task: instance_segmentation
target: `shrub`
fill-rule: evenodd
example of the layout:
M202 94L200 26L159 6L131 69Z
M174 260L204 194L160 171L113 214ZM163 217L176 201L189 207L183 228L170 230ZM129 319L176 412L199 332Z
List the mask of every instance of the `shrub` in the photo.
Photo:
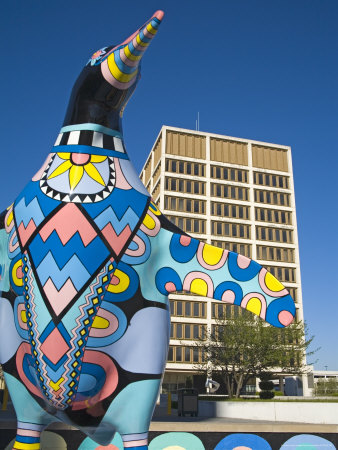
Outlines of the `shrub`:
M260 383L259 381L259 386L262 391L272 391L274 387L274 385L272 381L261 381Z
M264 390L260 392L259 395L261 399L271 399L273 398L275 394L274 395L274 391L273 391Z

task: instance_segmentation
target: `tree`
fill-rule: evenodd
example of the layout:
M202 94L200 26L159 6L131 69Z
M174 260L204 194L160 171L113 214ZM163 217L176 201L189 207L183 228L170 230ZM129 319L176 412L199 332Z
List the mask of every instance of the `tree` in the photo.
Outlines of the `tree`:
M338 396L338 380L334 377L330 378L326 378L318 381L317 382L315 386L315 395L318 396Z
M195 367L201 372L218 372L222 376L230 398L239 397L242 387L246 385L250 377L261 377L267 373L280 372L290 374L300 374L306 371L305 357L315 352L308 352L309 346L313 340L313 336L307 338L307 330L302 322L296 322L284 329L280 329L269 326L256 316L242 309L242 313L226 319L221 316L210 332L206 332L206 339L201 339L196 343L202 350L203 362Z

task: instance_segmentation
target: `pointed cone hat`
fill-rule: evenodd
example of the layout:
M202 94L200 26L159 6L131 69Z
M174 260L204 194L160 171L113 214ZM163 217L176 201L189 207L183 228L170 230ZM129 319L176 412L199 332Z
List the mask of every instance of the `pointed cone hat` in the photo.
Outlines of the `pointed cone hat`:
M163 11L157 11L143 26L120 45L112 50L101 66L103 77L112 85L123 90L129 88L137 79L141 58L156 34L160 25L164 15Z

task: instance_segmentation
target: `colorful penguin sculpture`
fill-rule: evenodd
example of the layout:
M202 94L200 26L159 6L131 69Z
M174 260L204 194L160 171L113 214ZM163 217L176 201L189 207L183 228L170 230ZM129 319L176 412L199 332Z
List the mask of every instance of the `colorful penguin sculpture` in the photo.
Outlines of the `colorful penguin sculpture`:
M17 416L17 434L14 449L36 450L40 448L40 433L52 422L59 421L75 426L101 445L110 444L116 431L122 436L125 449L148 449L147 439L149 426L165 366L169 339L169 318L168 293L182 290L237 305L253 312L274 326L283 327L291 323L295 312L294 302L282 284L257 263L243 256L205 244L189 236L169 222L153 203L133 168L124 146L121 124L122 112L139 79L141 57L156 33L164 14L158 10L148 22L122 44L101 49L92 55L74 86L64 123L54 147L41 168L11 206L0 216L0 361Z

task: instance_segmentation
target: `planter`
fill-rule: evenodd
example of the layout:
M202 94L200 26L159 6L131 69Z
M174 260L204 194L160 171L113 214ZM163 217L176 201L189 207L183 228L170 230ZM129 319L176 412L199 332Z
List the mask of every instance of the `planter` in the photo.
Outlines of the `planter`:
M338 420L338 403L310 402L299 401L295 402L237 402L225 401L221 402L203 401L199 401L199 417L217 417L252 420L279 422L309 423L316 424L337 424Z

